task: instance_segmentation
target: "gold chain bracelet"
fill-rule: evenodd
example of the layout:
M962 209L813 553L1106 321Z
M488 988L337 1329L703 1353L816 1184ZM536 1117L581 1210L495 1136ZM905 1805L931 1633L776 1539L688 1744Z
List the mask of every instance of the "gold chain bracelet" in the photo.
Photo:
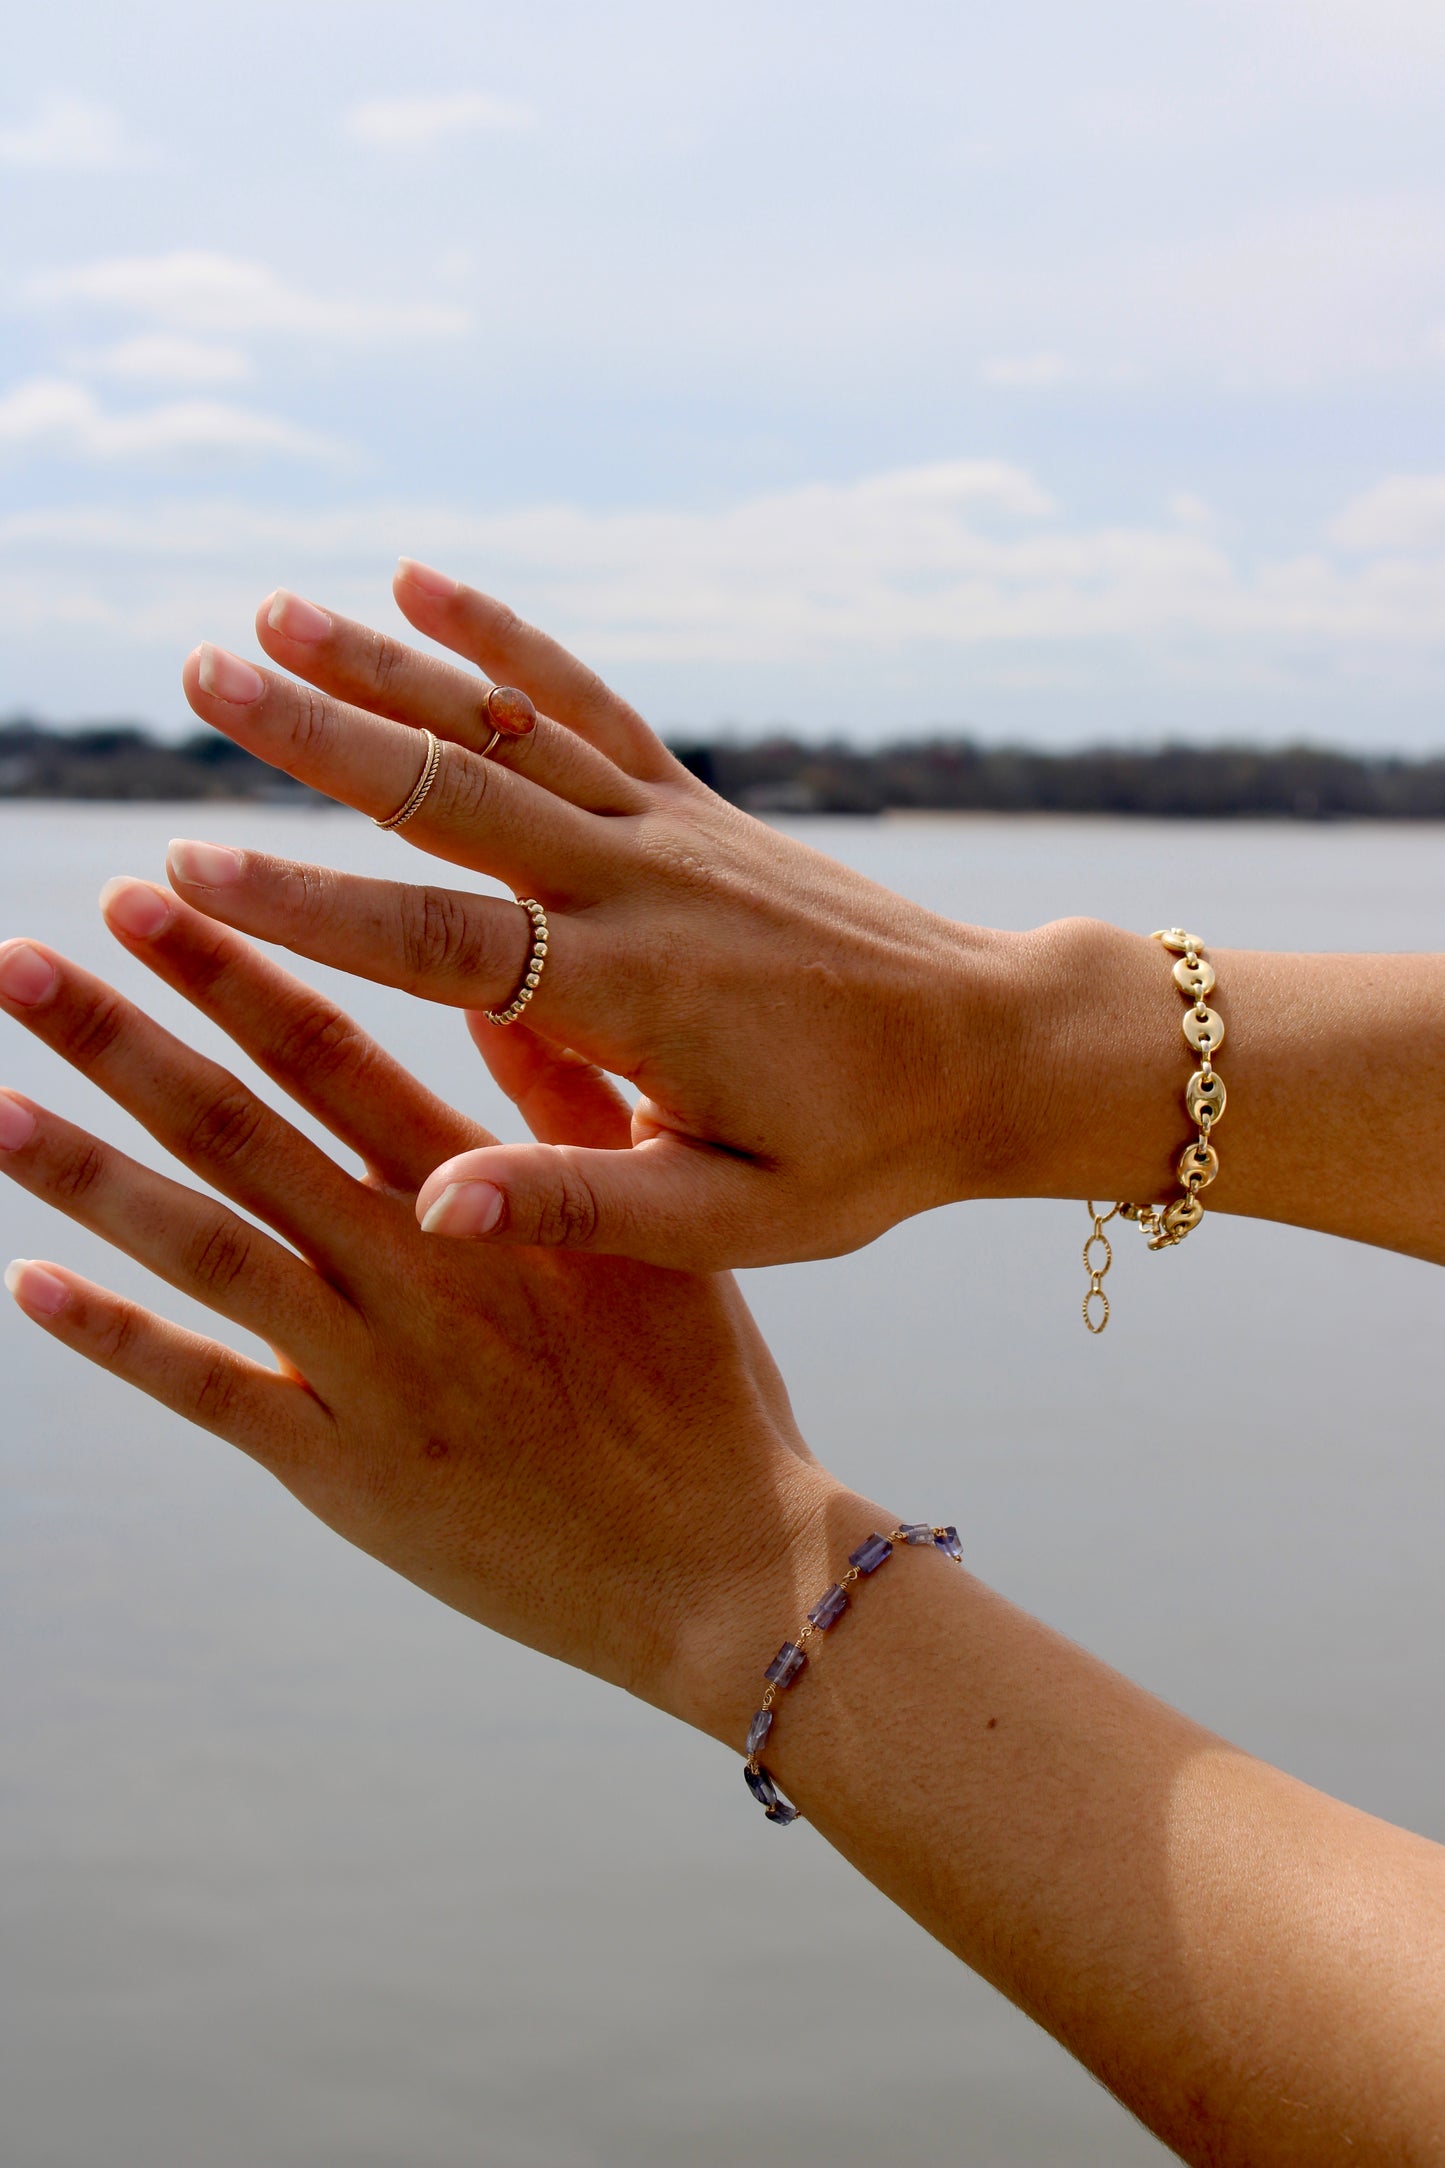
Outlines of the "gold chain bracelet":
M1225 1085L1213 1065L1213 1057L1224 1041L1224 1023L1206 999L1216 986L1216 971L1204 956L1201 938L1177 928L1158 930L1151 937L1179 956L1173 967L1174 981L1189 1005L1182 1020L1184 1039L1199 1062L1187 1085L1184 1106L1198 1133L1181 1153L1175 1169L1183 1194L1170 1203L1142 1205L1121 1202L1101 1214L1091 1199L1087 1206L1093 1225L1081 1255L1090 1283L1081 1309L1089 1333L1101 1334L1109 1321L1110 1305L1102 1283L1113 1261L1112 1246L1103 1229L1116 1216L1133 1222L1145 1233L1150 1251L1177 1246L1201 1223L1205 1211L1199 1194L1218 1174L1218 1157L1210 1137L1226 1106ZM1103 1306L1096 1322L1090 1307L1097 1298ZM1102 1246L1103 1264L1094 1264L1095 1245Z

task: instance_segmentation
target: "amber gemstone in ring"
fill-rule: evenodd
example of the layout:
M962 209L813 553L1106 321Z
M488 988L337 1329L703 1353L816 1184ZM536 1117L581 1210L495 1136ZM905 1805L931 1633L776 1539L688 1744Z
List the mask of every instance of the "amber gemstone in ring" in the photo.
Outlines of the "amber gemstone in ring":
M491 689L486 704L488 717L493 727L506 735L518 737L529 734L535 727L537 716L536 708L527 694L516 687L496 686Z

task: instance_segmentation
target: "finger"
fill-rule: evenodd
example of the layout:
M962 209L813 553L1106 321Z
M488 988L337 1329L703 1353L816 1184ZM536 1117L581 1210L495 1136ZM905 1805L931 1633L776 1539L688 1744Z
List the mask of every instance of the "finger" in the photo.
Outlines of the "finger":
M233 1074L187 1047L100 980L35 942L13 941L0 947L0 1007L92 1080L194 1174L269 1224L332 1277L344 1278L346 1257L355 1252L358 1223L369 1224L380 1205L317 1147L245 1088Z
M168 1281L175 1288L295 1356L316 1360L339 1335L345 1311L341 1299L319 1276L270 1237L227 1208L143 1166L18 1094L0 1091L0 1170L16 1183Z
M687 1144L668 1134L622 1151L552 1144L501 1145L460 1155L436 1169L422 1186L415 1210L425 1233L623 1255L647 1262L715 1272L728 1264L765 1263L755 1231L761 1173L745 1161Z
M326 612L283 589L262 603L255 624L260 645L273 660L327 694L416 729L429 728L440 737L480 753L489 745L505 711L488 711L488 686L455 666L347 618ZM492 746L489 757L517 770L558 797L597 813L641 812L647 801L640 785L585 739L542 713L524 734L504 736Z
M593 672L554 640L522 620L504 604L414 560L402 558L392 586L399 607L416 628L477 664L498 682L512 682L527 691L536 704L607 755L619 769L643 781L671 773L676 765L660 740L640 716Z
M357 1154L380 1183L412 1194L440 1156L493 1141L488 1132L428 1091L335 1004L276 965L250 944L153 884L127 878L109 883L101 898L107 926L129 952L224 1030L261 1069Z
M554 1046L520 1020L509 1027L497 1027L479 1012L467 1012L468 1026L494 1080L521 1113L534 1137L545 1143L563 1143L615 1150L631 1147L631 1112L623 1095L601 1069L570 1049Z
M17 1259L5 1273L5 1283L22 1312L61 1342L182 1417L215 1434L277 1471L305 1459L329 1433L332 1419L304 1384L276 1373L207 1338L185 1330L56 1264Z
M427 754L416 730L337 701L288 677L260 671L222 650L206 646L188 657L182 673L187 696L196 713L266 762L378 820L387 819L407 802L421 778ZM614 878L619 858L616 821L602 820L554 796L523 776L460 746L442 742L438 767L423 804L397 834L436 855L494 875L530 894L541 884L548 898L591 894Z
M465 1008L504 1008L523 985L533 944L532 919L516 903L465 892L347 875L254 852L177 839L169 848L167 870L175 890L209 916L321 963L443 1004ZM549 914L546 959L528 1013L564 1041L595 1017L606 1001L588 929L555 912Z

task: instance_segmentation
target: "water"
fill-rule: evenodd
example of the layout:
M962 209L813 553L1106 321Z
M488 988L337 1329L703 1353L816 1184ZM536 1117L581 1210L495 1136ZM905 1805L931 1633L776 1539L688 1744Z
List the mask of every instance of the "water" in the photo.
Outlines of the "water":
M597 1684L487 1636L336 1541L253 1466L55 1348L3 1307L6 1637L4 2168L718 2168L755 2149L799 2167L1132 2167L1166 2157L1064 2054L857 1879L812 1833L767 1830L724 1753ZM1436 1384L1442 1278L1425 1265L1288 1230L1218 1221L1167 1258L1120 1244L1109 1335L1092 1343L1078 1325L1082 1210L1048 1203L962 1207L901 1229L861 1257L749 1276L811 1441L843 1476L911 1511L961 1523L975 1567L1011 1596L1242 1744L1365 1807L1445 1839L1441 1538L1445 1485ZM810 839L941 910L1012 926L1085 910L1137 927L1194 920L1220 946L1438 947L1445 918L1441 831L958 820L808 826ZM393 872L405 854L352 816L284 810L8 807L0 811L0 932L38 931L109 974L208 1048L220 1040L113 947L93 908L108 873L158 870L172 828ZM347 1001L440 1088L512 1130L452 1015L352 984ZM1 1076L155 1160L152 1144L19 1029L0 1025ZM157 1300L144 1275L7 1186L0 1192L5 1254L53 1254Z

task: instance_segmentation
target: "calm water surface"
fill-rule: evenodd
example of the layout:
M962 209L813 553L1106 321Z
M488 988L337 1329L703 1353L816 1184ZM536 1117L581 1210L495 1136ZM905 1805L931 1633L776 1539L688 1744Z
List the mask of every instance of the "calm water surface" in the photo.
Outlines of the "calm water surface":
M256 1468L51 1346L7 1305L0 1311L6 1628L4 1853L4 2168L720 2168L757 2152L799 2168L968 2163L971 2168L1128 2168L1167 2157L1060 2051L859 1881L812 1832L767 1829L724 1753L602 1687L483 1634L332 1538ZM1081 1209L1052 1204L964 1206L903 1228L858 1258L750 1275L750 1295L781 1358L811 1442L840 1473L910 1514L958 1520L984 1577L1210 1725L1360 1805L1445 1840L1444 1462L1438 1404L1442 1277L1423 1265L1284 1229L1217 1222L1169 1257L1120 1244L1110 1333L1095 1343L1079 1327ZM1217 945L1427 949L1445 942L1445 838L1440 831L954 820L807 826L809 839L943 912L1015 927L1082 910L1137 927L1195 921ZM419 862L352 816L286 809L0 809L0 932L37 931L113 977L204 1046L218 1039L113 948L93 907L107 874L158 871L173 828L389 872ZM513 1132L453 1016L356 984L348 1002L436 1086ZM21 1031L3 1022L3 1077L156 1161L155 1147ZM4 1254L53 1254L156 1300L143 1275L4 1187Z

